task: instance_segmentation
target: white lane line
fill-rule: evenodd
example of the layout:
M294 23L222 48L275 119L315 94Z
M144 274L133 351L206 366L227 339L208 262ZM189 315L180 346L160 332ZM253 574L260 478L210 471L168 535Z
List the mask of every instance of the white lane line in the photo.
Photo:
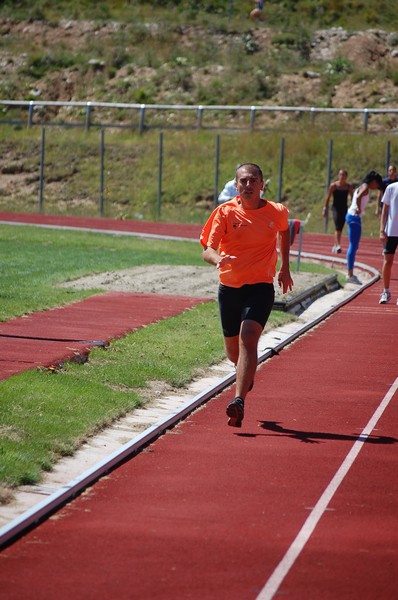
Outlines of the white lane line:
M290 570L309 539L331 500L351 467L363 446L363 443L372 431L398 389L398 376L387 393L353 446L333 478L314 507L297 536L257 597L257 600L271 600L279 588L284 579Z

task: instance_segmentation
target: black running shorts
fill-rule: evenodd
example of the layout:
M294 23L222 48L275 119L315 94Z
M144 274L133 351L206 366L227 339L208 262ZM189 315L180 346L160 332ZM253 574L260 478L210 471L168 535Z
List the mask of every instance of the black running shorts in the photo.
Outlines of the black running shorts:
M384 245L384 254L395 254L398 244L398 237L394 236L389 236L391 237L387 237L387 238Z
M347 207L337 207L333 206L332 209L332 214L335 226L336 231L342 231L345 223L345 219L347 211Z
M218 294L218 298L222 329L225 337L232 337L239 334L242 321L247 320L252 320L257 322L264 328L274 304L274 287L272 283L259 283L257 284L248 284L238 288L233 288L220 284Z

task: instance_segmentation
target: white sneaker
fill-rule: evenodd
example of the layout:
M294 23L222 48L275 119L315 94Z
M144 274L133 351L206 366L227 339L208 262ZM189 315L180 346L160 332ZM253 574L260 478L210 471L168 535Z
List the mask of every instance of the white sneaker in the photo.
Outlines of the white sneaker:
M336 253L339 254L343 251L342 250L340 246L336 246Z
M337 248L338 248L335 244L332 248L332 253L337 253Z
M381 295L379 300L379 304L384 304L389 302L391 298L391 294L390 291L383 291Z
M352 283L358 285L362 285L362 283L358 278L358 277L354 275L350 276L347 275L346 278L347 283Z

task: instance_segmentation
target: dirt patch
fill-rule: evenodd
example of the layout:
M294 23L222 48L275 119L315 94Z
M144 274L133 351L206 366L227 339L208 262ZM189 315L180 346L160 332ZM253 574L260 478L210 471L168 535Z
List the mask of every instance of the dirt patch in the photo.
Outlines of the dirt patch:
M97 289L111 291L190 296L217 298L218 274L216 269L208 266L182 266L160 265L150 265L92 275L63 283L61 287L68 287L78 289ZM276 299L288 299L294 295L311 287L325 278L325 274L294 272L292 267L292 276L295 284L293 291L283 295L277 284L275 285Z

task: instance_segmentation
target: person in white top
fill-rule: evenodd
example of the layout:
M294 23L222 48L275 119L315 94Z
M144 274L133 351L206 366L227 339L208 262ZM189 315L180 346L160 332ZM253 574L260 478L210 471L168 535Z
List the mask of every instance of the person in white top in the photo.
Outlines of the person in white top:
M356 254L358 249L362 230L362 223L361 218L365 208L370 198L369 194L371 190L381 189L382 183L382 178L380 174L375 171L370 171L365 177L360 185L354 192L351 204L347 212L346 221L348 228L348 237L349 245L346 257L348 270L346 280L350 283L361 285L362 282L353 274L354 266Z
M223 203L229 201L237 195L236 180L234 179L227 182L218 197L218 204L222 204Z
M380 222L380 237L383 242L384 248L383 252L384 256L382 271L382 276L384 289L380 297L379 304L386 304L391 299L390 284L392 268L395 254L398 244L398 182L391 184L386 188L382 198L382 210Z

